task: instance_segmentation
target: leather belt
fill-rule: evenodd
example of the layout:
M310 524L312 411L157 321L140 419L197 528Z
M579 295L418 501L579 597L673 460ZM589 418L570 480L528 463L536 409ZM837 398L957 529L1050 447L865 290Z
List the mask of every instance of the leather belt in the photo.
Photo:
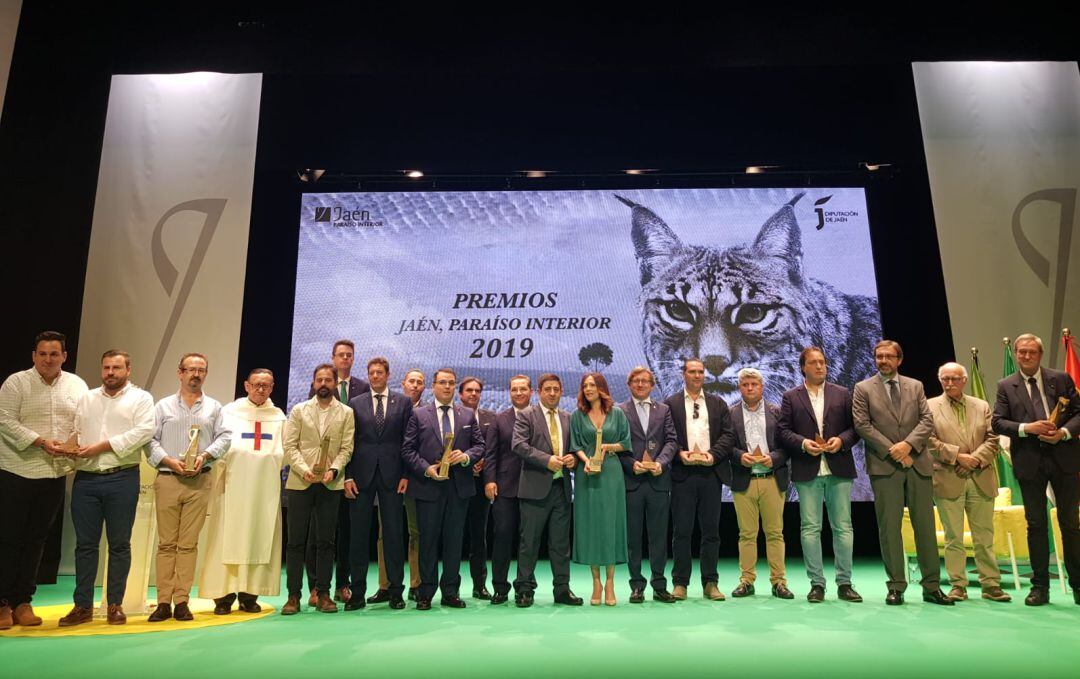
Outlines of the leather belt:
M775 471L770 471L763 473L751 473L751 478L766 478L774 476Z
M211 471L211 465L204 465L199 472L200 474L207 473ZM170 470L162 470L157 470L159 474L176 475L176 473ZM184 475L177 475L180 476L186 476Z
M126 465L100 470L77 470L81 472L98 475L108 475L134 468L139 466L138 462L133 464Z

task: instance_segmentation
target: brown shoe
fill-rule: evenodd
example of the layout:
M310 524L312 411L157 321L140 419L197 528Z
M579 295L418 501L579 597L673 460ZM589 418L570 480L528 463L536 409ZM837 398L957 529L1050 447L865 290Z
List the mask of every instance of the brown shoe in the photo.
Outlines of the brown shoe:
M109 604L107 608L107 624L112 625L121 625L126 624L127 618L120 604Z
M351 588L347 587L340 587L335 590L334 600L338 602L346 603L350 601L352 596Z
M948 592L947 596L955 601L963 601L968 600L968 595L965 587L957 586L953 586Z
M703 596L708 599L714 601L721 601L725 600L725 596L719 589L715 582L709 582L704 589Z
M14 610L13 614L14 622L21 626L40 626L42 623L42 619L34 614L31 604L24 603L17 606Z
M308 607L316 607L318 603L318 594L317 590L311 589L308 601Z
M1004 592L1000 586L993 586L982 589L982 598L999 602L1009 602L1013 599L1008 593Z
M686 600L687 596L687 590L685 586L675 585L672 591L672 597L676 600Z
M58 627L69 627L93 621L93 609L88 607L73 606L69 613L63 617L59 619Z
M10 629L14 625L14 621L11 607L5 603L4 605L0 606L0 630Z
M317 605L316 607L319 612L324 613L334 613L338 612L338 607L329 596L327 593L320 593L318 596Z
M294 615L300 613L300 601L299 596L294 595L290 595L285 605L281 609L281 615Z

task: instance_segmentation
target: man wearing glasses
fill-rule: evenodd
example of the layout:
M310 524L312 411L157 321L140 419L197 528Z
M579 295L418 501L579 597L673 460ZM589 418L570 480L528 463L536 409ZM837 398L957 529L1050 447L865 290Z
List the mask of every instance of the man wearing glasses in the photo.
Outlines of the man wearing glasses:
M730 483L729 459L735 440L728 406L720 398L704 393L705 367L699 358L687 358L683 365L684 390L668 398L666 403L670 410L676 432L678 451L671 463L673 542L674 567L672 573L673 588L672 595L677 601L686 599L692 566L691 543L695 517L698 521L701 535L700 566L704 597L713 601L724 600L724 596L718 587L719 521L721 506L722 483Z

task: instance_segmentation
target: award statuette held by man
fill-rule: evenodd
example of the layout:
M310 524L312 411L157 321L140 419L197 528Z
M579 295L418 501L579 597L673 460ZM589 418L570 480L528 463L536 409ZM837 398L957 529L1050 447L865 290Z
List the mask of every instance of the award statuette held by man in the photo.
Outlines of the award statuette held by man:
M1060 426L1059 420L1063 418L1069 405L1069 399L1064 396L1058 397L1058 399L1048 419L1056 427Z
M586 466L589 473L598 473L601 471L604 459L604 454L602 446L603 433L601 429L596 432L596 441L593 455L588 458Z
M822 436L820 432L815 434L815 438L814 441L816 445L823 447L827 445L826 440Z
M439 463L436 477L440 480L444 480L449 479L450 461L453 451L454 434L450 432L444 433L444 451Z
M651 472L656 470L659 466L653 457L657 446L656 441L650 440L648 442L641 461L641 467Z
M695 463L704 463L708 461L708 454L700 450L698 445L695 441L693 449L688 455L689 461Z
M763 460L766 456L761 452L760 445L755 445L755 448L753 452L754 458L757 460Z
M329 452L330 440L329 436L324 436L321 442L319 456L311 471L316 475L321 478L329 468L330 462L330 456Z
M78 452L79 447L77 434L73 433L70 438L59 446L59 449L66 455L71 456L75 456Z
M189 444L183 456L183 465L186 472L194 472L196 459L199 453L199 425L192 425L189 430Z

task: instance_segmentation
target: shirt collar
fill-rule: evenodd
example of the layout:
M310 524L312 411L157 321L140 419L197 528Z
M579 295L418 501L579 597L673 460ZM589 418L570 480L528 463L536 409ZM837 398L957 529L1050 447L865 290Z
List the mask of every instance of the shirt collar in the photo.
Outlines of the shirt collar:
M965 404L963 395L961 395L960 399L954 399L950 396L946 395L946 399L950 402L951 405L956 406L964 406Z
M748 411L754 413L761 412L762 410L763 399L759 401L756 407L751 407L745 400L741 400L741 402L744 407L744 411Z
M899 384L899 373L894 373L891 377L887 377L883 374L879 372L878 375L879 379L881 380L883 384L887 384L890 380L896 380Z
M105 391L104 386L101 388L100 392L103 397L110 399L117 399L124 395L133 386L129 380L114 396L111 396Z
M388 388L379 392L371 391L373 400L375 396L383 396L384 398L388 396Z
M696 399L692 396L690 394L687 390L684 389L684 398L692 402L700 401L704 401L704 390L701 391Z
M50 386L55 386L60 383L64 375L64 371L61 370L51 384L48 382L46 382L44 378L38 370L34 367L32 369L37 378L43 385Z
M636 404L639 405L645 404L646 405L652 405L652 400L648 397L647 397L643 399L634 399Z

